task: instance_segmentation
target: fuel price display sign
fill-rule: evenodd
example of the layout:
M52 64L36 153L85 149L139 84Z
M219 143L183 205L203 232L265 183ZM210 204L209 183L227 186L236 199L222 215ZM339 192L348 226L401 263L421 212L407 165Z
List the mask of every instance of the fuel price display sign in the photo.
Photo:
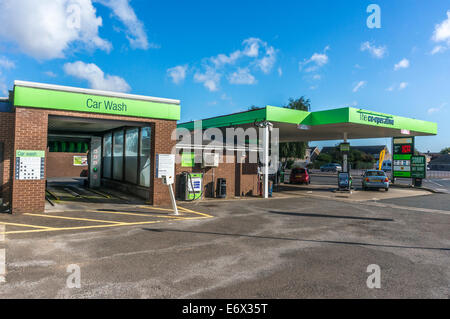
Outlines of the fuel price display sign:
M414 154L414 137L393 137L393 176L395 177L412 178L411 171L411 158Z

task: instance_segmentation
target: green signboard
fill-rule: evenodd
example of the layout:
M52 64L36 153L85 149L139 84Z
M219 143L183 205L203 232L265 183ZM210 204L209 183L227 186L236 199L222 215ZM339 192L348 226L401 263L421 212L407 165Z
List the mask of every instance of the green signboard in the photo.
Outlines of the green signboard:
M14 105L21 107L29 107L71 111L117 115L162 119L175 120L180 120L180 105L173 104L134 99L130 99L95 95L46 89L15 86L14 93Z
M393 153L393 176L396 177L407 178L411 178L411 158L414 154L414 137L393 137L393 148L392 146Z
M181 158L181 166L184 167L194 167L195 165L195 153L191 152L185 152L187 153L182 153Z
M411 159L411 177L414 178L425 179L426 177L426 160L425 156L412 156Z

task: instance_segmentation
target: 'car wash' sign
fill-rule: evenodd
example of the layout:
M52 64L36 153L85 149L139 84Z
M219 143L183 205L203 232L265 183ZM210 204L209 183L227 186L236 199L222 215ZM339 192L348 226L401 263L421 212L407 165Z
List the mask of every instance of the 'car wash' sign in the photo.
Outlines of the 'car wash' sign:
M127 113L127 105L123 102L116 103L116 102L109 100L105 100L101 101L92 99L93 98L88 98L86 101L86 107L89 109L102 109L106 112L111 111L115 111Z

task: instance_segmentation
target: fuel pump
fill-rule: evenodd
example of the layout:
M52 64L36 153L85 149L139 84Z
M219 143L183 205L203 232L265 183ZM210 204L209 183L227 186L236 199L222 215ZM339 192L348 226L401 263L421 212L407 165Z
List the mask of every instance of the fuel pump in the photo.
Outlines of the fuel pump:
M201 198L203 194L203 173L190 173L186 171L181 172L180 191L181 199L185 201L193 201L197 200Z

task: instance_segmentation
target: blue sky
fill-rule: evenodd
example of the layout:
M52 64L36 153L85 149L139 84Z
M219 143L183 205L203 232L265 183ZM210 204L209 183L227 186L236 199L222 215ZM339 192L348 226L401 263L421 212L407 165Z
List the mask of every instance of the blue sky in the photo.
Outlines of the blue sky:
M251 105L284 105L290 97L306 96L311 99L313 111L348 106L354 106L387 113L438 122L438 137L417 137L417 146L422 151L437 151L450 145L450 5L447 1L415 1L409 0L381 1L207 1L81 0L0 0L0 20L4 22L0 34L0 95L5 95L15 79L74 86L121 91L146 95L180 99L182 103L182 121L186 121L246 110ZM381 7L381 28L368 29L366 8L371 2ZM391 144L388 139L351 142L355 144ZM313 144L329 145L335 142Z

